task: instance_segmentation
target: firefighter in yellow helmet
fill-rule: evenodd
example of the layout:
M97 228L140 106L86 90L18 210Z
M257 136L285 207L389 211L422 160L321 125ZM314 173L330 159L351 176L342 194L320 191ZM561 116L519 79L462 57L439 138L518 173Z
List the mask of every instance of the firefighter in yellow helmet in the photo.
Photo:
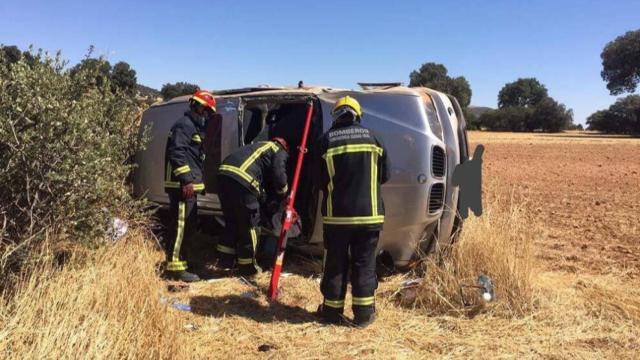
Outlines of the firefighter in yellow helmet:
M384 207L381 189L381 185L389 179L390 173L389 155L380 138L369 129L361 125L362 109L357 100L346 95L336 102L332 113L334 120L331 129L321 137L315 152L316 162L320 168L319 185L325 196L322 205L325 253L323 278L321 284L321 291L325 299L319 310L319 314L325 322L336 323L342 322L349 270L351 271L353 321L357 326L366 327L375 320L375 291L377 287L376 269L376 250L380 232L384 222Z
M190 282L201 280L189 267L185 257L184 245L189 243L192 239L197 226L197 195L205 192L203 171L204 155L203 143L207 120L216 112L216 101L211 93L199 90L189 98L189 110L175 122L170 131L165 150L165 191L169 196L169 206L170 222L168 228L168 234L165 248L167 259L166 278Z

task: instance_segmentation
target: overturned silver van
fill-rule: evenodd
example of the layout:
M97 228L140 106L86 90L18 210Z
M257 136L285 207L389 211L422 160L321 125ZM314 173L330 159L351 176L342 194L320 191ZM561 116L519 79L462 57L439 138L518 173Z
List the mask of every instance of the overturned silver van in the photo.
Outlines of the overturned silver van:
M362 124L379 133L388 149L392 165L390 181L382 187L386 210L386 221L381 235L380 250L388 253L397 267L406 267L421 254L431 252L437 244L450 244L462 225L458 213L458 188L452 185L453 169L468 158L468 144L465 120L457 100L452 96L426 88L412 88L391 84L362 84L362 90L348 90L323 87L289 88L257 87L213 92L216 97L218 114L208 125L205 140L205 183L207 194L198 198L200 213L223 225L221 209L217 195L216 172L221 161L238 147L275 136L285 137L290 143L290 178L298 155L297 146L300 141L307 101L313 101L315 106L309 138L311 150L315 140L331 127L332 118L330 114L334 103L338 98L348 95L357 99L363 108ZM134 192L161 206L168 206L168 198L163 189L164 151L168 133L172 125L188 109L188 95L149 107L143 114L140 134L149 134L150 140L146 149L136 155L137 168L134 179ZM289 244L310 252L322 253L322 218L319 212L319 205L322 195L312 180L312 162L305 159L295 206L302 220L302 228L298 237L289 240Z

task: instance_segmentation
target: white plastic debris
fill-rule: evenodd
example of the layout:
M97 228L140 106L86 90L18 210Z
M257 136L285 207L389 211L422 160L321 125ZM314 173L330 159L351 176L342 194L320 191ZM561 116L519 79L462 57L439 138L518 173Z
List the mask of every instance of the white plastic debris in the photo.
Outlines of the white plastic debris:
M482 294L482 298L487 302L492 301L495 297L494 286L492 280L487 275L481 274L478 278L477 283L480 290Z
M192 309L190 305L189 304L179 303L174 303L170 306L176 309L181 311L185 311L190 312Z
M240 294L240 297L246 299L252 299L256 297L254 293L249 291L248 291Z
M108 234L113 242L117 241L120 239L127 233L128 229L128 222L122 219L116 217L112 221Z
M401 288L411 288L419 286L423 282L423 278L416 278L414 279L409 279L404 281L400 283Z

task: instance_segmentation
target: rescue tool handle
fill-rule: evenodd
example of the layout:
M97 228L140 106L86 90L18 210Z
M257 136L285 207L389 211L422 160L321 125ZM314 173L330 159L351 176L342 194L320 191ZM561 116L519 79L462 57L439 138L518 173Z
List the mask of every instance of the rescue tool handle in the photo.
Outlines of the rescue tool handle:
M290 193L288 198L285 212L283 218L282 226L277 245L277 252L273 268L268 295L271 300L276 300L278 295L278 286L286 247L288 230L296 220L297 215L294 208L295 198L297 191L304 156L307 151L306 147L313 111L313 102L309 101L307 105L307 110L303 132L298 156Z

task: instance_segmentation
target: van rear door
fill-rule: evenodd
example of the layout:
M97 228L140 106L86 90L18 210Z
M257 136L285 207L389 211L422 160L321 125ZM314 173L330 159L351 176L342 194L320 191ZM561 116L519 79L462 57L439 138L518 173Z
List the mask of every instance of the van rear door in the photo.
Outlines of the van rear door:
M224 98L219 101L217 109L217 113L213 119L209 121L207 126L204 145L206 154L204 166L205 174L205 186L208 193L217 193L217 183L216 176L218 168L225 157L238 147L238 98Z
M215 117L208 122L204 143L205 149L204 178L206 191L207 195L199 199L199 205L205 212L212 211L216 213L221 211L219 200L217 194L217 175L218 169L223 159L238 147L238 98L217 98L217 113Z

